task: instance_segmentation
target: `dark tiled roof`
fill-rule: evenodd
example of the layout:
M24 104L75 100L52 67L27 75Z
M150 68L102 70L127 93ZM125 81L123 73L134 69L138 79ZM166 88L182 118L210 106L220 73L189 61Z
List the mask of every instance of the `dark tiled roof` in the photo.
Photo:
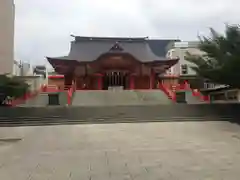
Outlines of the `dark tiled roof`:
M159 56L164 57L166 56L168 50L173 46L175 42L180 42L180 40L168 40L154 39L150 39L149 38L148 43L153 53Z
M167 54L167 49L171 43L177 40L151 40L146 37L144 38L134 38L102 37L86 37L76 36L75 41L71 42L71 47L70 52L68 56L61 57L57 57L56 59L75 60L82 62L90 61L94 61L100 56L110 51L113 46L117 43L123 50L121 53L129 53L137 59L143 62L148 62L156 60L165 60L166 52Z

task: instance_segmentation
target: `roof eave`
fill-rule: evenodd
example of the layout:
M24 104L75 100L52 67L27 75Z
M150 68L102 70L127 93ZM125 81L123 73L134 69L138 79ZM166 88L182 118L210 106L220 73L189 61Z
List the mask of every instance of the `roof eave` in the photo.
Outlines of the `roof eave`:
M152 64L156 63L157 64L170 63L170 62L174 64L173 65L177 63L179 60L179 58L176 58L172 59L163 59L150 61L144 62L142 63L147 64Z

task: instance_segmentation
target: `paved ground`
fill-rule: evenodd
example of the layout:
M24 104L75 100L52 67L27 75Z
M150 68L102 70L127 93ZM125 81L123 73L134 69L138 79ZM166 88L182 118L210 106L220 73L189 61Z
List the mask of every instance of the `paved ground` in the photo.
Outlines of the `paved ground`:
M0 128L0 169L0 179L5 180L104 180L199 180L238 180L240 176L240 126L226 122L172 122L170 123L156 123L122 124L84 125L66 126L38 127L22 128Z

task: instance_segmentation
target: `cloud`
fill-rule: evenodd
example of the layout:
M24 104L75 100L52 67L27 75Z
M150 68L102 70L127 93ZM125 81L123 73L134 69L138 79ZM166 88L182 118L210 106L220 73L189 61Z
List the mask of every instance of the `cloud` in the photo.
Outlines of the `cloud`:
M240 4L237 0L213 0L209 1L205 0L148 0L93 0L70 0L66 1L52 0L22 0L16 2L16 38L15 42L16 58L29 61L36 64L45 63L44 56L58 56L67 54L69 50L69 43L71 40L70 34L86 36L113 36L142 37L147 36L161 38L179 38L183 40L194 40L198 34L208 35L208 27L213 27L221 32L224 30L224 23L239 23L240 19L238 8Z

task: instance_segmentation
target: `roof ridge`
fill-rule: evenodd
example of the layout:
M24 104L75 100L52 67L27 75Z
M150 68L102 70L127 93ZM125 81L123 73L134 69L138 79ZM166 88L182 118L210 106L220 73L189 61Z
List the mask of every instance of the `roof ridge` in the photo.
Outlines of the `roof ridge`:
M75 41L114 41L112 40L119 41L145 41L149 38L147 37L98 37L82 36L73 36L75 39Z

